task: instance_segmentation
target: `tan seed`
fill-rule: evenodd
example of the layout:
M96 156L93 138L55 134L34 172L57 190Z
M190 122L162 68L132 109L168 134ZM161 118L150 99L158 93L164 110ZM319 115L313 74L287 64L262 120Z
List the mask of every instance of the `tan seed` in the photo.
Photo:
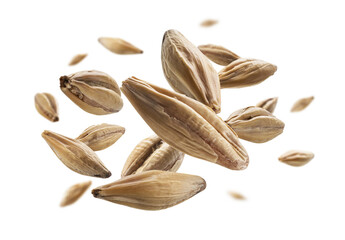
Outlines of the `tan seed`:
M90 181L87 182L79 183L72 186L68 189L67 190L60 204L61 207L64 207L72 204L76 202L85 192L90 186L93 183Z
M239 138L256 143L262 143L271 140L279 135L283 132L285 124L270 113L266 110L258 107L249 107L235 111L230 115L226 122L237 134Z
M230 196L237 200L246 200L246 198L241 194L237 192L231 191L229 193Z
M161 56L163 71L166 78L171 87L177 92L182 93L203 103L213 109L216 113L220 112L221 105L220 90L220 85L216 70L213 67L208 59L200 50L184 37L181 33L176 30L169 30L165 32L163 39Z
M221 88L237 88L246 87L258 84L265 80L276 72L277 68L276 66L267 62L261 60L241 58L234 61L228 65L219 72L219 79L221 84Z
M69 64L69 66L72 66L77 64L81 62L87 55L88 54L78 54L74 56L71 60Z
M109 184L98 187L92 190L94 197L106 200L115 203L135 208L146 210L159 210L168 208L178 204L192 197L206 188L206 184L205 180L198 176L179 173L154 170L151 171L144 172L137 174L128 176Z
M314 97L312 96L310 97L300 99L294 103L294 104L291 109L291 112L298 112L303 110L307 107L308 107L310 103L314 100Z
M98 40L102 45L110 51L117 54L140 54L144 52L130 43L122 39L118 38L100 37Z
M217 64L224 66L226 66L230 64L232 62L240 58L238 55L225 48L224 47L211 44L207 44L209 45L202 45L198 46L199 50L212 61Z
M264 109L271 113L273 113L276 107L277 101L278 101L278 97L273 97L275 98L270 98L262 101L257 104L256 107L259 107Z
M129 156L125 164L121 175L122 177L147 171L152 170L159 170L176 172L181 165L184 157L183 153L175 149L166 143L162 141L162 139L155 135L147 138L141 141L134 149Z
M290 150L279 157L279 161L280 161L291 166L298 167L303 166L308 163L308 162L314 158L314 154L311 152L299 150Z
M62 163L73 171L83 175L103 178L107 178L111 176L111 172L107 169L95 153L88 146L81 142L64 136L47 130L42 133L42 136Z
M123 106L123 102L121 98L121 92L115 80L105 73L95 70L90 71L83 71L72 74L68 76L64 76L60 77L60 87L63 93L73 101L77 105L86 112L98 115L102 115L109 114L117 112L121 110Z
M83 133L75 139L84 143L93 150L96 151L102 150L107 148L115 143L125 132L125 128L117 125L113 125L104 123L103 124L95 125L91 126L83 131Z
M218 23L218 20L210 19L206 19L208 20L204 20L203 23L202 21L200 25L203 27L210 27Z
M57 103L55 99L52 94L46 93L37 93L35 96L35 106L38 112L44 117L49 120L53 122L57 122L59 120L57 107Z
M239 141L235 132L219 117L208 107L197 101L184 95L167 90L133 77L123 82L121 89L136 110L156 134L164 141L176 149L189 155L209 161L231 169L238 170L247 168L249 159L246 151Z

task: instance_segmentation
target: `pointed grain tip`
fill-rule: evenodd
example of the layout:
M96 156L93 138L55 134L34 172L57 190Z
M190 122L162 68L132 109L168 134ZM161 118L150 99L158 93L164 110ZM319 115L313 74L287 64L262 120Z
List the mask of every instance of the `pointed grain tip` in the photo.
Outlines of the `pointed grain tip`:
M273 64L274 72L276 72L278 68L277 66Z
M102 190L98 189L94 189L93 188L92 193L95 198L98 198L99 196L99 192Z
M106 173L105 178L109 178L112 174L110 171Z
M41 135L43 137L47 136L49 133L49 131L48 130L44 130Z
M100 174L94 175L94 177L107 178L108 178L113 174L109 171L105 172L104 174Z
M199 191L197 192L200 192L204 190L204 188L205 190L207 185L205 180L203 179L202 178L203 182L203 183Z
M69 80L68 76L64 75L65 76L61 76L59 80L60 80L60 87L64 87L67 85L65 85Z

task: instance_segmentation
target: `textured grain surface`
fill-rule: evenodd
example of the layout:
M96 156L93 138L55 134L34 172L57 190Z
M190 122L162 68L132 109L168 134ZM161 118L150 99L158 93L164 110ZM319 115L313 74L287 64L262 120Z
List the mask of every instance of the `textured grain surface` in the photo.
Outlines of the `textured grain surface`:
M167 30L164 35L162 44L161 57L163 70L165 77L172 88L177 92L182 93L203 103L213 109L216 113L220 112L221 104L220 89L220 85L216 70L213 67L205 55L179 32L175 30Z
M37 93L35 96L35 107L38 112L44 117L50 121L55 122L57 122L59 119L57 105L57 103L53 95L52 95L48 93Z
M73 171L83 175L98 177L103 178L107 178L111 176L111 172L107 169L95 153L88 146L81 142L64 136L47 130L42 133L42 136L51 148L56 155L61 161L66 166Z
M261 60L240 58L232 62L221 70L219 73L219 77L221 85L221 88L237 88L246 87L258 84L265 80L276 72L277 68L276 66L267 62Z
M125 128L117 125L115 125L103 123L104 124L95 125L91 126L83 131L76 139L84 143L93 150L96 151L102 150L107 148L115 143L125 132Z
M271 113L273 113L276 107L278 99L278 97L273 97L275 98L269 98L259 102L256 106L257 107L263 108L264 109Z
M123 177L128 175L140 173L145 171L154 170L158 170L171 171L176 172L182 163L184 157L183 153L175 149L166 143L161 140L162 139L155 135L147 138L141 141L133 150L129 156L123 168L121 176Z
M159 210L168 208L178 204L192 197L206 188L206 183L204 179L198 176L172 172L154 170L128 176L109 184L98 187L92 190L94 197L106 200L115 203L135 208L146 210Z
M238 110L231 114L225 122L236 132L239 138L249 141L257 143L262 143L271 140L281 134L284 130L285 124L266 110L262 108L256 107L251 106L243 109Z
M279 157L279 161L280 161L291 166L298 167L303 166L309 162L314 158L314 154L311 152L300 150L290 150Z
M199 50L212 61L217 64L224 66L226 66L230 64L232 62L240 58L238 55L227 49L221 46L210 44L206 45L202 45L198 46Z
M68 97L77 105L86 112L91 113L97 115L102 115L109 114L117 112L121 110L123 106L123 102L121 98L121 92L115 80L105 73L94 70L89 71L83 71L72 74L68 76L64 76L60 77L60 88L64 94Z
M192 156L213 162L228 168L236 170L244 169L248 166L249 159L246 151L239 141L235 132L207 106L195 100L178 93L175 93L148 83L142 80L132 77L123 82L121 89L133 106L155 133L167 143L178 150Z

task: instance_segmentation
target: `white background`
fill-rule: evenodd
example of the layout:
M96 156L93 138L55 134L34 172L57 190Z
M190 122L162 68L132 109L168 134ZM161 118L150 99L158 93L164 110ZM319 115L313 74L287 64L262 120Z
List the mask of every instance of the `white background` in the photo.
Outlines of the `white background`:
M1 129L0 220L0 239L281 239L344 239L344 180L344 87L344 9L338 1L141 1L0 1L0 12ZM196 45L213 43L226 47L241 56L262 59L277 65L279 70L262 84L247 88L222 90L222 111L220 116L225 118L237 109L249 106L269 97L279 96L275 115L286 123L284 133L268 143L258 144L242 141L250 156L250 166L244 171L233 171L202 160L186 157L179 171L202 176L207 182L207 188L196 196L177 206L162 211L146 211L134 209L93 198L90 192L92 188L117 180L127 157L135 145L152 132L123 95L124 107L119 113L103 116L89 115L71 102L59 89L59 76L93 68L110 74L119 84L129 76L135 76L163 87L170 88L163 75L160 59L161 42L164 32L172 28L177 29ZM40 135L43 130L50 130L75 138L88 126L104 122L125 126L126 132L118 142L109 148L96 153L114 175L108 179L98 179L80 175L66 168L57 158ZM60 122L52 123L40 116L34 108L34 95L39 92L51 92L59 102ZM144 50L144 54L123 56L111 53L97 42L99 36L120 37ZM300 149L315 152L315 158L306 166L297 169L283 164L276 159L289 149ZM93 181L91 188L76 204L60 209L59 203L66 189L72 184L89 180ZM298 98L315 95L315 99L304 112L290 113L291 106ZM69 67L68 62L77 53L89 53L88 57L77 66ZM219 20L219 24L209 28L200 27L200 22L209 18ZM230 190L242 193L248 199L244 201L233 200L228 194ZM218 71L222 67L214 65Z

